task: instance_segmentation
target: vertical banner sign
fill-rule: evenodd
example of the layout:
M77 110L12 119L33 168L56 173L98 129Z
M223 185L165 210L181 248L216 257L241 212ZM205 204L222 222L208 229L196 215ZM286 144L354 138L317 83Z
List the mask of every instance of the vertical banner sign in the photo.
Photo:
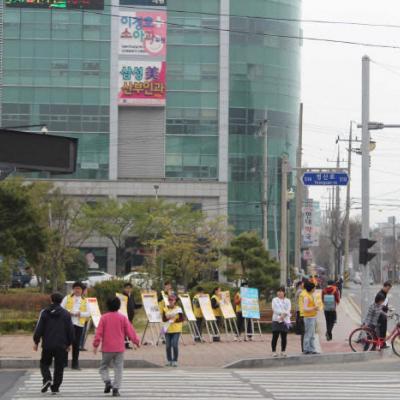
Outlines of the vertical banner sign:
M193 310L190 295L188 294L180 294L179 297L185 313L187 320L195 322L196 320Z
M166 53L166 34L167 30L166 19L166 11L160 11L156 12L152 11L139 11L135 12L120 12L120 23L119 28L120 32L119 47L119 54L124 55L143 56L143 58L158 57L165 59Z
M97 298L93 298L95 297L91 298L87 298L87 301L89 305L89 308L94 327L97 328L99 324L101 316L101 314L98 303Z
M166 62L152 61L120 61L119 66L120 72L118 102L120 106L164 106L166 97Z
M311 199L308 199L305 205L302 209L303 217L303 227L302 231L303 241L303 246L308 247L319 246L319 241L320 223L321 223L319 202L316 202Z
M220 307L223 317L226 319L236 318L236 315L233 308L230 297L230 292L228 291L223 291L225 292L221 292L221 296Z
M210 298L208 294L207 295L203 295L199 297L199 302L202 313L205 320L210 321L216 321L216 318L213 311Z
M162 319L158 303L157 293L154 291L150 291L148 292L142 292L141 296L142 298L142 303L147 317L149 322L152 323L161 323Z
M240 290L242 314L244 318L255 319L260 319L259 297L258 288L248 288L242 287Z

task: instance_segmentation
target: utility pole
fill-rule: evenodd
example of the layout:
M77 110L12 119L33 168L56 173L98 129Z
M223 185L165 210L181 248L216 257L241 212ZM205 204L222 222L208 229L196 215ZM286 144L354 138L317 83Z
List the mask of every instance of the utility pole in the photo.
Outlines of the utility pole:
M349 269L349 253L350 231L350 195L351 175L352 139L352 129L353 121L350 121L350 125L348 147L348 165L347 167L349 178L346 190L346 203L345 226L345 232L344 255L344 283L345 287L348 287L349 280L350 276Z
M370 203L369 199L370 193L369 183L370 173L370 155L369 146L370 140L369 123L370 101L370 59L367 55L362 58L362 141L361 145L362 159L362 233L361 235L363 239L369 239L369 209ZM364 320L366 316L369 304L369 279L370 275L368 261L365 265L361 265L362 276L361 295L361 319Z
M396 218L394 215L392 218L391 216L392 224L393 244L392 249L393 269L393 282L396 282L397 278L397 273L396 269L397 265L396 248Z
M262 130L261 133L263 137L263 143L264 147L263 154L263 190L262 195L263 229L263 236L264 246L267 251L269 250L268 233L268 138L267 140L268 121L264 120L261 125L260 129Z
M299 120L299 134L297 151L296 158L296 209L295 232L295 261L294 263L296 271L300 273L301 269L301 240L302 218L303 194L303 184L301 180L302 156L302 144L303 122L303 103L300 103Z
M288 160L287 155L283 154L281 160L281 235L280 258L280 282L282 286L286 286L287 282L287 168Z
M340 217L340 187L336 186L335 212L335 237L334 235L335 241L336 254L335 273L335 278L339 276L341 267L341 240ZM340 169L340 150L338 147L338 153L337 157L336 168Z

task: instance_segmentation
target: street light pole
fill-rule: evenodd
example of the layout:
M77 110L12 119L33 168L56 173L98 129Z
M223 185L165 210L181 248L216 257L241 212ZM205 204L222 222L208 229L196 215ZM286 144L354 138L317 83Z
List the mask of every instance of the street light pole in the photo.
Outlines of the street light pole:
M261 126L262 132L264 149L263 152L263 182L262 189L263 187L262 198L262 202L263 224L263 235L264 247L267 251L269 250L268 231L268 139L267 135L268 131L268 121L267 119L262 122Z
M280 280L281 286L286 286L287 282L287 168L288 160L287 155L283 154L281 161L281 235L280 258Z
M297 151L296 158L296 169L297 167L296 176L296 209L295 232L295 258L294 262L295 268L297 273L300 273L301 267L301 238L302 218L303 196L303 186L301 173L302 163L302 137L303 115L303 103L300 104L299 121L299 135Z
M369 200L370 190L369 186L370 162L370 154L369 145L370 141L369 122L370 100L370 59L367 55L362 58L362 141L361 145L362 161L362 230L361 235L363 239L369 239ZM369 266L367 261L365 266L361 265L362 273L361 298L361 315L362 321L365 319L369 304Z

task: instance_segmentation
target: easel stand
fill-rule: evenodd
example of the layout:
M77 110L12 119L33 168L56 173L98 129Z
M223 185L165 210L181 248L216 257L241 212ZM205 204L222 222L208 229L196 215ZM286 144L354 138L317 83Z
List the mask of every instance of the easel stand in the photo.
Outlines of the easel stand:
M209 336L210 343L212 343L214 337L220 337L220 332L216 320L210 320L212 321L206 320L205 321L206 328Z
M240 340L239 330L237 325L236 318L224 318L223 321L224 321L225 333L228 339L237 340L235 339Z
M204 340L202 337L202 336L199 331L196 321L192 321L188 320L188 325L191 337L192 337L194 343L196 343L196 338L200 338L200 342L204 342Z
M145 342L146 335L150 334L151 336L151 344L154 345L158 346L161 329L161 324L157 322L151 322L147 321L144 332L143 333L141 341L141 345L145 344L143 343L150 344L147 342Z
M264 336L262 333L260 321L257 319L252 319L244 318L244 332L245 336L244 339L245 341L252 340L253 337L257 335L261 340L262 341L264 341ZM251 328L251 332L248 331L248 327L250 323ZM258 332L256 332L255 327L256 324L258 329Z

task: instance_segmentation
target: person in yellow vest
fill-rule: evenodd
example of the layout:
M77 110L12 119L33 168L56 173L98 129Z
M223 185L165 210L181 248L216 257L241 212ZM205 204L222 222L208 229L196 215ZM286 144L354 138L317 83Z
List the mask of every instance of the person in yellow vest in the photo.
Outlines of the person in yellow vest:
M196 321L197 331L195 335L195 341L199 343L202 339L202 328L204 319L202 311L200 305L199 298L205 294L203 288L199 286L196 290L196 294L194 296L192 301L193 307L194 316L196 317Z
M82 295L85 287L85 285L80 282L75 282L72 287L73 291L72 294L65 296L62 302L61 306L69 312L71 316L74 329L74 340L72 344L72 361L71 368L79 371L79 356L81 336L82 336L84 326L86 322L90 317L90 310L86 298Z
M315 285L310 282L304 282L304 288L305 290L303 303L304 325L305 332L304 333L304 354L308 355L311 354L317 354L315 346L315 336L317 316L318 311L319 307L316 303L314 296L315 289Z
M164 308L162 316L164 322L167 322L163 328L165 333L166 348L167 366L178 367L179 343L180 336L182 332L183 320L183 313L182 308L177 305L177 297L173 294L168 296L168 305Z
M295 328L296 335L300 335L301 339L301 349L304 353L304 304L303 306L304 300L304 296L306 292L304 288L305 281L307 280L303 279L296 283L295 301L296 323L296 330Z
M220 308L220 303L222 298L221 294L221 290L220 286L213 289L211 300L211 304L218 328L221 329L222 323L222 312ZM220 341L220 338L218 334L213 337L213 341Z

